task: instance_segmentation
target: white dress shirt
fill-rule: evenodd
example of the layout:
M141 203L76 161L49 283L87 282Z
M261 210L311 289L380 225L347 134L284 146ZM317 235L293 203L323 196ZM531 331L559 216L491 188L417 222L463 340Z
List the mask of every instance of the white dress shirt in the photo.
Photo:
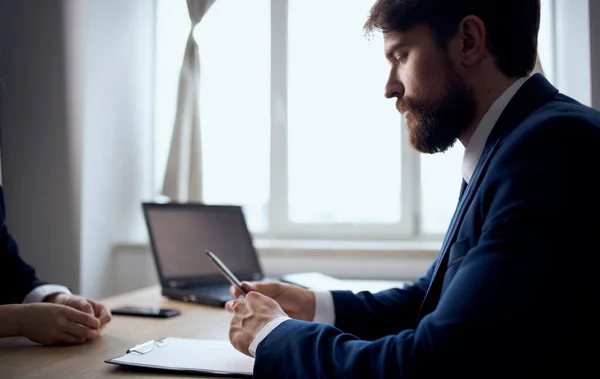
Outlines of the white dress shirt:
M462 175L464 180L468 183L472 176L483 151L487 140L494 126L502 113L510 101L529 77L524 77L517 80L506 89L503 93L491 106L482 118L465 149L462 164ZM331 292L327 291L314 291L316 303L314 322L328 323L333 325L335 321L335 309ZM261 341L274 329L283 322L289 319L290 317L282 316L274 319L263 328L251 343L249 350L251 355L255 356L256 350Z
M24 304L27 303L41 302L48 296L60 293L72 294L70 290L66 287L61 285L51 284L46 284L37 287L28 293L25 298L23 302Z
M462 171L463 179L468 183L472 176L483 151L487 140L492 130L505 108L524 83L527 81L528 77L524 77L517 80L510 86L504 92L491 106L478 125L469 142L465 149L462 164Z

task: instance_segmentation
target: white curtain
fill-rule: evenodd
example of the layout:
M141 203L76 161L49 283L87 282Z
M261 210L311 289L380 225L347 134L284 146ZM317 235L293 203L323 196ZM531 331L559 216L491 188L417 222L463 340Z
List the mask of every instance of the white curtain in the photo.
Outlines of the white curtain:
M216 0L186 0L191 23L179 79L179 83L176 114L171 142L163 184L162 194L176 202L202 201L202 165L201 132L199 106L200 66L199 48L193 37L193 31Z

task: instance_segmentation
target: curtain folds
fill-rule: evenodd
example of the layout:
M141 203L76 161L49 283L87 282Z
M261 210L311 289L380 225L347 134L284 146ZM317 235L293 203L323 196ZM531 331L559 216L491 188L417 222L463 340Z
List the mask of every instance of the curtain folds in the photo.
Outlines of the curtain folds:
M175 202L202 201L202 160L201 133L199 101L200 79L200 61L199 48L193 37L193 31L216 0L186 0L191 23L179 78L176 113L165 173L163 182L162 195L166 196Z

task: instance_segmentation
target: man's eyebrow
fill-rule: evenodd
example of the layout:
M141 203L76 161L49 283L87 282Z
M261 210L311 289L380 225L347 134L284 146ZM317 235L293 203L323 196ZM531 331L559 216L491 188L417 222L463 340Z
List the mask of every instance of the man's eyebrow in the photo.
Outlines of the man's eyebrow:
M389 60L391 60L394 53L399 49L410 45L409 43L403 42L398 42L391 45L392 46L387 49L386 48L385 57Z

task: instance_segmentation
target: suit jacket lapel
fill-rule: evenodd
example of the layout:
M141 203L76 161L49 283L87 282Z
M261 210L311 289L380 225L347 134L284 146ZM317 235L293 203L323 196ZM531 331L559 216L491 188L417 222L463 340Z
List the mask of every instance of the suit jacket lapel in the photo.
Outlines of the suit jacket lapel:
M501 144L503 139L508 135L532 113L549 100L559 91L540 74L536 74L527 80L509 103L498 120L486 142L486 144L472 177L459 201L442 246L432 278L431 282L421 307L418 318L419 320L435 308L441 294L443 279L446 268L449 248L454 243L464 217L484 175L490 159Z
M465 190L465 193L461 197L452 219L444 240L434 273L433 272L432 280L420 309L418 318L419 320L425 315L431 312L436 306L441 294L444 274L446 270L449 248L455 241L458 230L467 211L477 189L483 173L498 145L498 139L492 144L487 144L478 163L474 173Z

